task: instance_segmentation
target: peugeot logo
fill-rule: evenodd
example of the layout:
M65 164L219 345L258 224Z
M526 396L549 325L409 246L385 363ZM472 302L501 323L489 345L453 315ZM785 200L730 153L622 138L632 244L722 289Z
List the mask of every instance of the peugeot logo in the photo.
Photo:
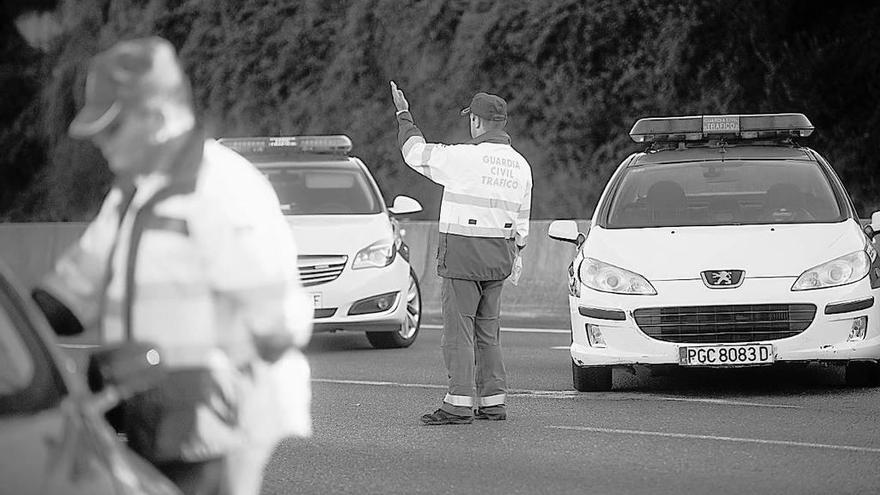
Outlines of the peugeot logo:
M701 272L701 277L705 285L710 288L715 289L735 288L740 286L742 284L744 277L744 271L728 269L729 270L708 270Z

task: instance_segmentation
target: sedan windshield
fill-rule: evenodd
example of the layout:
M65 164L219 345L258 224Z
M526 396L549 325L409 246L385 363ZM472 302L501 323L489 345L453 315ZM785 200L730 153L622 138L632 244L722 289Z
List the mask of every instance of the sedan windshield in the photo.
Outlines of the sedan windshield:
M381 204L373 188L361 171L356 169L312 168L298 168L276 168L263 170L269 179L277 194L285 215L304 215L373 214L381 212Z
M801 161L751 161L697 162L646 165L625 170L613 197L609 212L607 226L613 228L763 224L772 223L821 223L841 221L844 217L828 178L816 163Z

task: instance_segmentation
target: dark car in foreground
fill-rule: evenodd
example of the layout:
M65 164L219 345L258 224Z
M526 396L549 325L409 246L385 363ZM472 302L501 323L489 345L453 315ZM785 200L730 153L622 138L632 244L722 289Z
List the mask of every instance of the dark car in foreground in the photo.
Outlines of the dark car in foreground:
M160 376L161 370L159 353L147 344L129 343L114 349L100 349L91 356L90 370L95 371L95 382L107 384L98 391L90 390L81 374L76 373L74 362L59 352L47 323L37 308L11 278L8 270L0 264L0 494L19 495L77 495L178 494L177 488L148 463L126 448L104 418L105 412L119 403L120 398L143 389Z

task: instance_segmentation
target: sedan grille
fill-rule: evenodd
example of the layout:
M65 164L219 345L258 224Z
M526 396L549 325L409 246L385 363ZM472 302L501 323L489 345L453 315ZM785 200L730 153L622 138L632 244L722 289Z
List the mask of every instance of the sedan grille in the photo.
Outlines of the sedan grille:
M347 261L347 256L342 255L330 256L303 255L298 257L298 266L301 280L304 287L307 287L329 282L339 277L343 270Z
M645 334L655 339L671 342L684 343L730 343L775 340L794 336L804 331L812 322L816 312L816 306L812 304L754 304L744 305L685 306L637 309L633 313L636 323Z

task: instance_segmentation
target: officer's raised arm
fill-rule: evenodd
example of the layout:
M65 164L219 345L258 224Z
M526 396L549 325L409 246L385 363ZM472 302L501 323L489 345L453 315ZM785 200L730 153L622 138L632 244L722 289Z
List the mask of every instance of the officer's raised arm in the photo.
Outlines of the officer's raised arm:
M398 124L398 143L405 162L414 170L440 185L448 185L452 175L448 169L449 165L447 146L443 144L427 143L418 127L414 123L413 118L409 108L409 104L402 91L397 86L395 82L391 81L391 88L392 96L396 109Z

